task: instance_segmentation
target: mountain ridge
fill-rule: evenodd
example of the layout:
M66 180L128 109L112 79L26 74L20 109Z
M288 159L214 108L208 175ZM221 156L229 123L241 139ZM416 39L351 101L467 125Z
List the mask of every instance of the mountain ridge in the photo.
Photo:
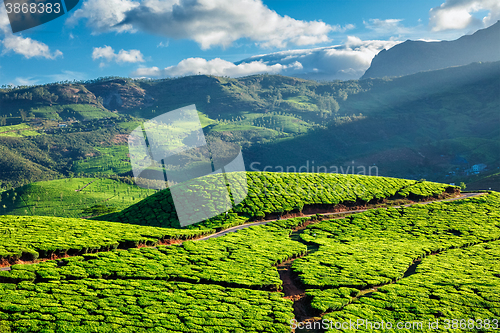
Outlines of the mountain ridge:
M0 121L6 122L0 128L0 178L4 186L19 186L30 182L74 175L98 177L103 173L131 176L126 140L127 135L142 122L174 109L195 103L198 109L204 133L209 139L238 144L242 147L247 170L258 171L268 166L275 171L289 167L299 169L302 165L336 167L338 171L377 164L379 175L438 181L459 182L458 177L445 177L449 173L458 175L475 164L485 163L490 171L500 165L499 150L500 62L484 62L393 78L324 82L310 81L277 75L256 75L235 79L202 75L154 81L116 78L13 89L0 89ZM34 136L25 134L34 131L39 133Z
M404 76L423 71L436 70L454 66L460 66L469 64L475 62L490 62L500 60L500 20L496 23L485 29L478 30L474 34L462 36L458 40L434 42L416 41L408 40L387 50L383 50L376 55L372 61L371 65L360 79Z

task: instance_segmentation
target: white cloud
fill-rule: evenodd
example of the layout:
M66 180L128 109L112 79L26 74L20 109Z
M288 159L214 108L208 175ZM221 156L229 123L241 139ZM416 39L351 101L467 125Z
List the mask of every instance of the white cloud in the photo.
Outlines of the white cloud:
M18 78L15 78L14 82L9 83L10 85L17 86L29 86L34 85L38 83L38 80L35 79L31 77L24 77L26 78L20 77L16 77Z
M77 10L68 21L74 23L83 18L87 19L87 25L97 32L115 31L119 32L141 30L173 38L184 38L191 39L199 43L202 49L207 49L213 46L227 47L237 40L243 38L249 39L262 47L285 47L290 44L301 45L311 45L330 41L328 35L332 31L345 31L355 27L350 24L343 27L329 25L320 21L308 21L296 20L288 16L282 16L265 6L261 0L146 0L139 1L125 0L87 0L81 9Z
M496 0L447 0L438 7L432 8L429 13L430 17L429 24L433 31L454 30L459 30L469 28L477 28L486 27L491 25L500 19L500 1ZM481 19L475 17L471 14L481 11L488 11L488 14Z
M131 25L123 24L119 26L116 25L125 19L125 14L132 9L139 6L139 2L128 0L108 0L104 1L100 0L86 0L79 9L75 11L71 17L65 22L70 25L76 25L80 19L87 19L87 26L91 28L96 32L105 32L109 31L124 32L128 31L133 33L134 29Z
M0 6L0 31L3 33L4 37L0 42L3 46L2 54L6 54L11 52L22 55L26 58L40 57L48 59L55 59L63 55L62 51L56 50L55 52L51 52L48 45L30 38L25 38L19 35L13 35L10 27L10 23L4 6Z
M1 31L5 34L10 31L11 31L10 24L7 13L4 6L0 6L0 31Z
M143 56L140 50L134 50L126 51L122 49L117 54L112 47L108 46L102 47L94 47L92 55L93 60L103 59L107 62L115 61L118 63L136 63L145 61ZM100 67L104 66L106 64L103 62L101 62Z
M30 38L24 38L20 36L15 36L11 34L7 34L4 38L2 42L4 49L2 54L13 52L22 55L26 58L38 57L42 57L48 59L54 59L63 55L61 51L57 50L51 53L49 47L45 44L41 42L34 40Z
M276 64L272 65L267 65L260 61L255 61L248 63L243 63L238 65L219 58L213 59L208 61L202 58L189 58L183 60L176 65L161 69L157 67L145 68L139 68L131 74L134 77L170 77L190 75L201 74L220 76L224 76L237 77L261 73L270 73L275 74L287 69L292 70L298 70L302 69L301 63L297 61L295 63L287 65Z
M244 60L241 62L262 61L268 65L279 64L284 65L288 65L298 60L303 66L300 71L293 73L288 70L281 71L281 74L319 80L333 80L338 79L342 80L357 79L362 76L371 63L374 56L383 49L388 49L401 42L393 40L388 41L378 40L368 40L364 41L354 36L349 36L343 45L339 45L312 49L283 51L266 55L254 56Z
M425 36L429 33L427 28L422 24L421 19L417 25L409 26L404 25L404 19L376 19L370 19L367 21L363 21L364 27L370 32L367 34L370 38L379 39L399 39L397 40L406 39L416 39Z
M115 56L114 50L112 47L108 46L103 46L105 47L95 47L93 50L92 56L93 60L96 60L102 58L106 59L108 61L112 61Z
M401 23L404 19L388 19L384 20L376 19L370 19L368 22L362 21L366 28L374 31L380 34L399 34L406 33L410 30L404 27Z
M399 41L381 41L375 40L363 41L356 37L351 37L342 45L311 49L291 50L262 55L254 56L236 63L232 63L218 58L208 61L202 58L190 58L183 60L176 65L161 69L157 67L139 68L131 74L135 77L170 77L188 75L205 74L236 77L262 73L281 74L291 76L322 80L346 79L358 79L370 65L374 56L383 49L387 49L399 43Z

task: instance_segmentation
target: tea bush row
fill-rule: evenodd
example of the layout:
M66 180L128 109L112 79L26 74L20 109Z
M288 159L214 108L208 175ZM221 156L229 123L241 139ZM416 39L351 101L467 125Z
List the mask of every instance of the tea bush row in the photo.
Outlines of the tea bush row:
M377 209L350 216L344 219L325 221L308 227L302 235L303 240L320 246L318 251L295 261L293 267L305 285L318 288L337 287L352 287L360 289L387 283L400 279L415 259L424 257L432 253L443 251L448 249L468 246L486 241L500 239L500 193L493 193L486 196L450 202L440 202L423 205L417 204L410 207L399 208Z
M295 219L283 226L278 223L267 226L255 226L217 238L200 241L186 241L180 246L159 246L155 248L146 248L104 252L63 259L56 261L47 261L34 265L13 265L11 272L0 272L0 278L5 282L65 280L88 278L127 279L156 279L186 281L197 283L215 283L227 286L236 286L259 289L279 289L282 283L275 265L291 258L305 254L308 248L303 244L290 240L288 226L303 223L304 219Z
M0 260L15 260L19 259L28 260L34 260L38 258L50 258L52 254L59 255L89 253L99 251L105 251L118 248L136 247L140 244L155 244L161 241L183 239L188 239L213 232L212 230L187 230L159 228L100 221L91 221L82 219L32 216L11 216L1 215L0 220Z
M417 181L393 178L343 174L315 173L283 173L261 172L248 172L244 173L229 173L232 195L238 198L232 198L232 203L239 203L232 209L228 208L229 218L220 213L220 208L228 205L228 198L214 189L214 176L203 177L178 185L175 206L170 189L163 190L120 212L112 213L95 219L153 226L178 228L180 225L176 211L188 212L193 210L188 217L194 221L203 221L188 228L223 228L245 223L249 219L261 219L273 214L281 214L294 211L299 213L305 206L320 205L335 206L341 204L348 205L365 204L374 200L381 200L398 195L407 197L410 193L418 198L417 190L424 186L426 193L422 192L420 197L436 196L452 186L427 182L420 183L414 190L409 190ZM192 210L194 190L197 196L210 199L206 203L197 205L196 209ZM204 216L216 216L205 221ZM404 189L410 192L400 192Z
M127 279L110 281L99 279L85 279L74 281L54 281L43 283L22 282L16 285L4 286L0 298L0 326L12 333L31 332L57 333L62 332L134 333L151 332L240 332L290 332L285 325L293 318L292 302L283 298L281 293L275 293L245 289L227 288L215 285L201 285L178 282Z

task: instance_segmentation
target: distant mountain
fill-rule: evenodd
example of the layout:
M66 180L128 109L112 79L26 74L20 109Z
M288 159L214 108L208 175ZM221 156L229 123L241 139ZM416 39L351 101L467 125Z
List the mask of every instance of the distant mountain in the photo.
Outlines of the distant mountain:
M116 78L103 78L85 82L56 83L43 86L0 89L0 187L19 186L35 181L74 176L100 177L104 174L126 177L132 175L126 143L128 134L146 120L187 105L196 104L206 138L217 142L223 153L234 143L241 146L248 171L318 171L319 166L333 172L362 172L363 167L368 174L459 183L473 165L487 165L485 172L496 172L500 166L500 61L469 64L393 78L324 82L318 82L276 75L256 75L237 79L199 75L174 79L152 80L136 80ZM499 178L489 178L487 186L500 190L500 184L490 184ZM182 157L191 161L197 157L195 153Z
M453 41L428 42L408 40L387 50L383 50L374 57L370 67L360 79L402 76L424 71L441 69L453 66L459 66L469 64L473 62L490 62L500 60L500 21L488 28L480 30L471 35L467 35Z

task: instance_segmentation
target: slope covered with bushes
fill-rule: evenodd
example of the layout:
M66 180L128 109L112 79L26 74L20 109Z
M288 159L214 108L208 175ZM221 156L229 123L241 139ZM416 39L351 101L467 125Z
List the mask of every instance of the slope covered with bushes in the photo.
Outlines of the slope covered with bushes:
M320 173L290 173L246 172L246 180L248 193L242 202L229 211L229 219L221 215L194 226L215 228L242 223L246 220L262 219L271 216L275 216L290 212L300 212L306 207L320 206L333 209L338 205L354 206L379 201L392 197L400 197L423 198L442 195L445 190L452 194L457 187L442 184L384 177ZM134 224L176 228L180 226L175 209L174 202L169 188L151 196L119 212L101 216L95 219ZM185 197L177 200L189 206L192 193L200 188L209 188L210 176L196 179L176 186L181 186ZM197 207L208 215L216 210L215 203L209 203L201 207ZM242 175L233 177L239 182L240 189L245 187L241 182ZM242 191L232 191L237 193Z

